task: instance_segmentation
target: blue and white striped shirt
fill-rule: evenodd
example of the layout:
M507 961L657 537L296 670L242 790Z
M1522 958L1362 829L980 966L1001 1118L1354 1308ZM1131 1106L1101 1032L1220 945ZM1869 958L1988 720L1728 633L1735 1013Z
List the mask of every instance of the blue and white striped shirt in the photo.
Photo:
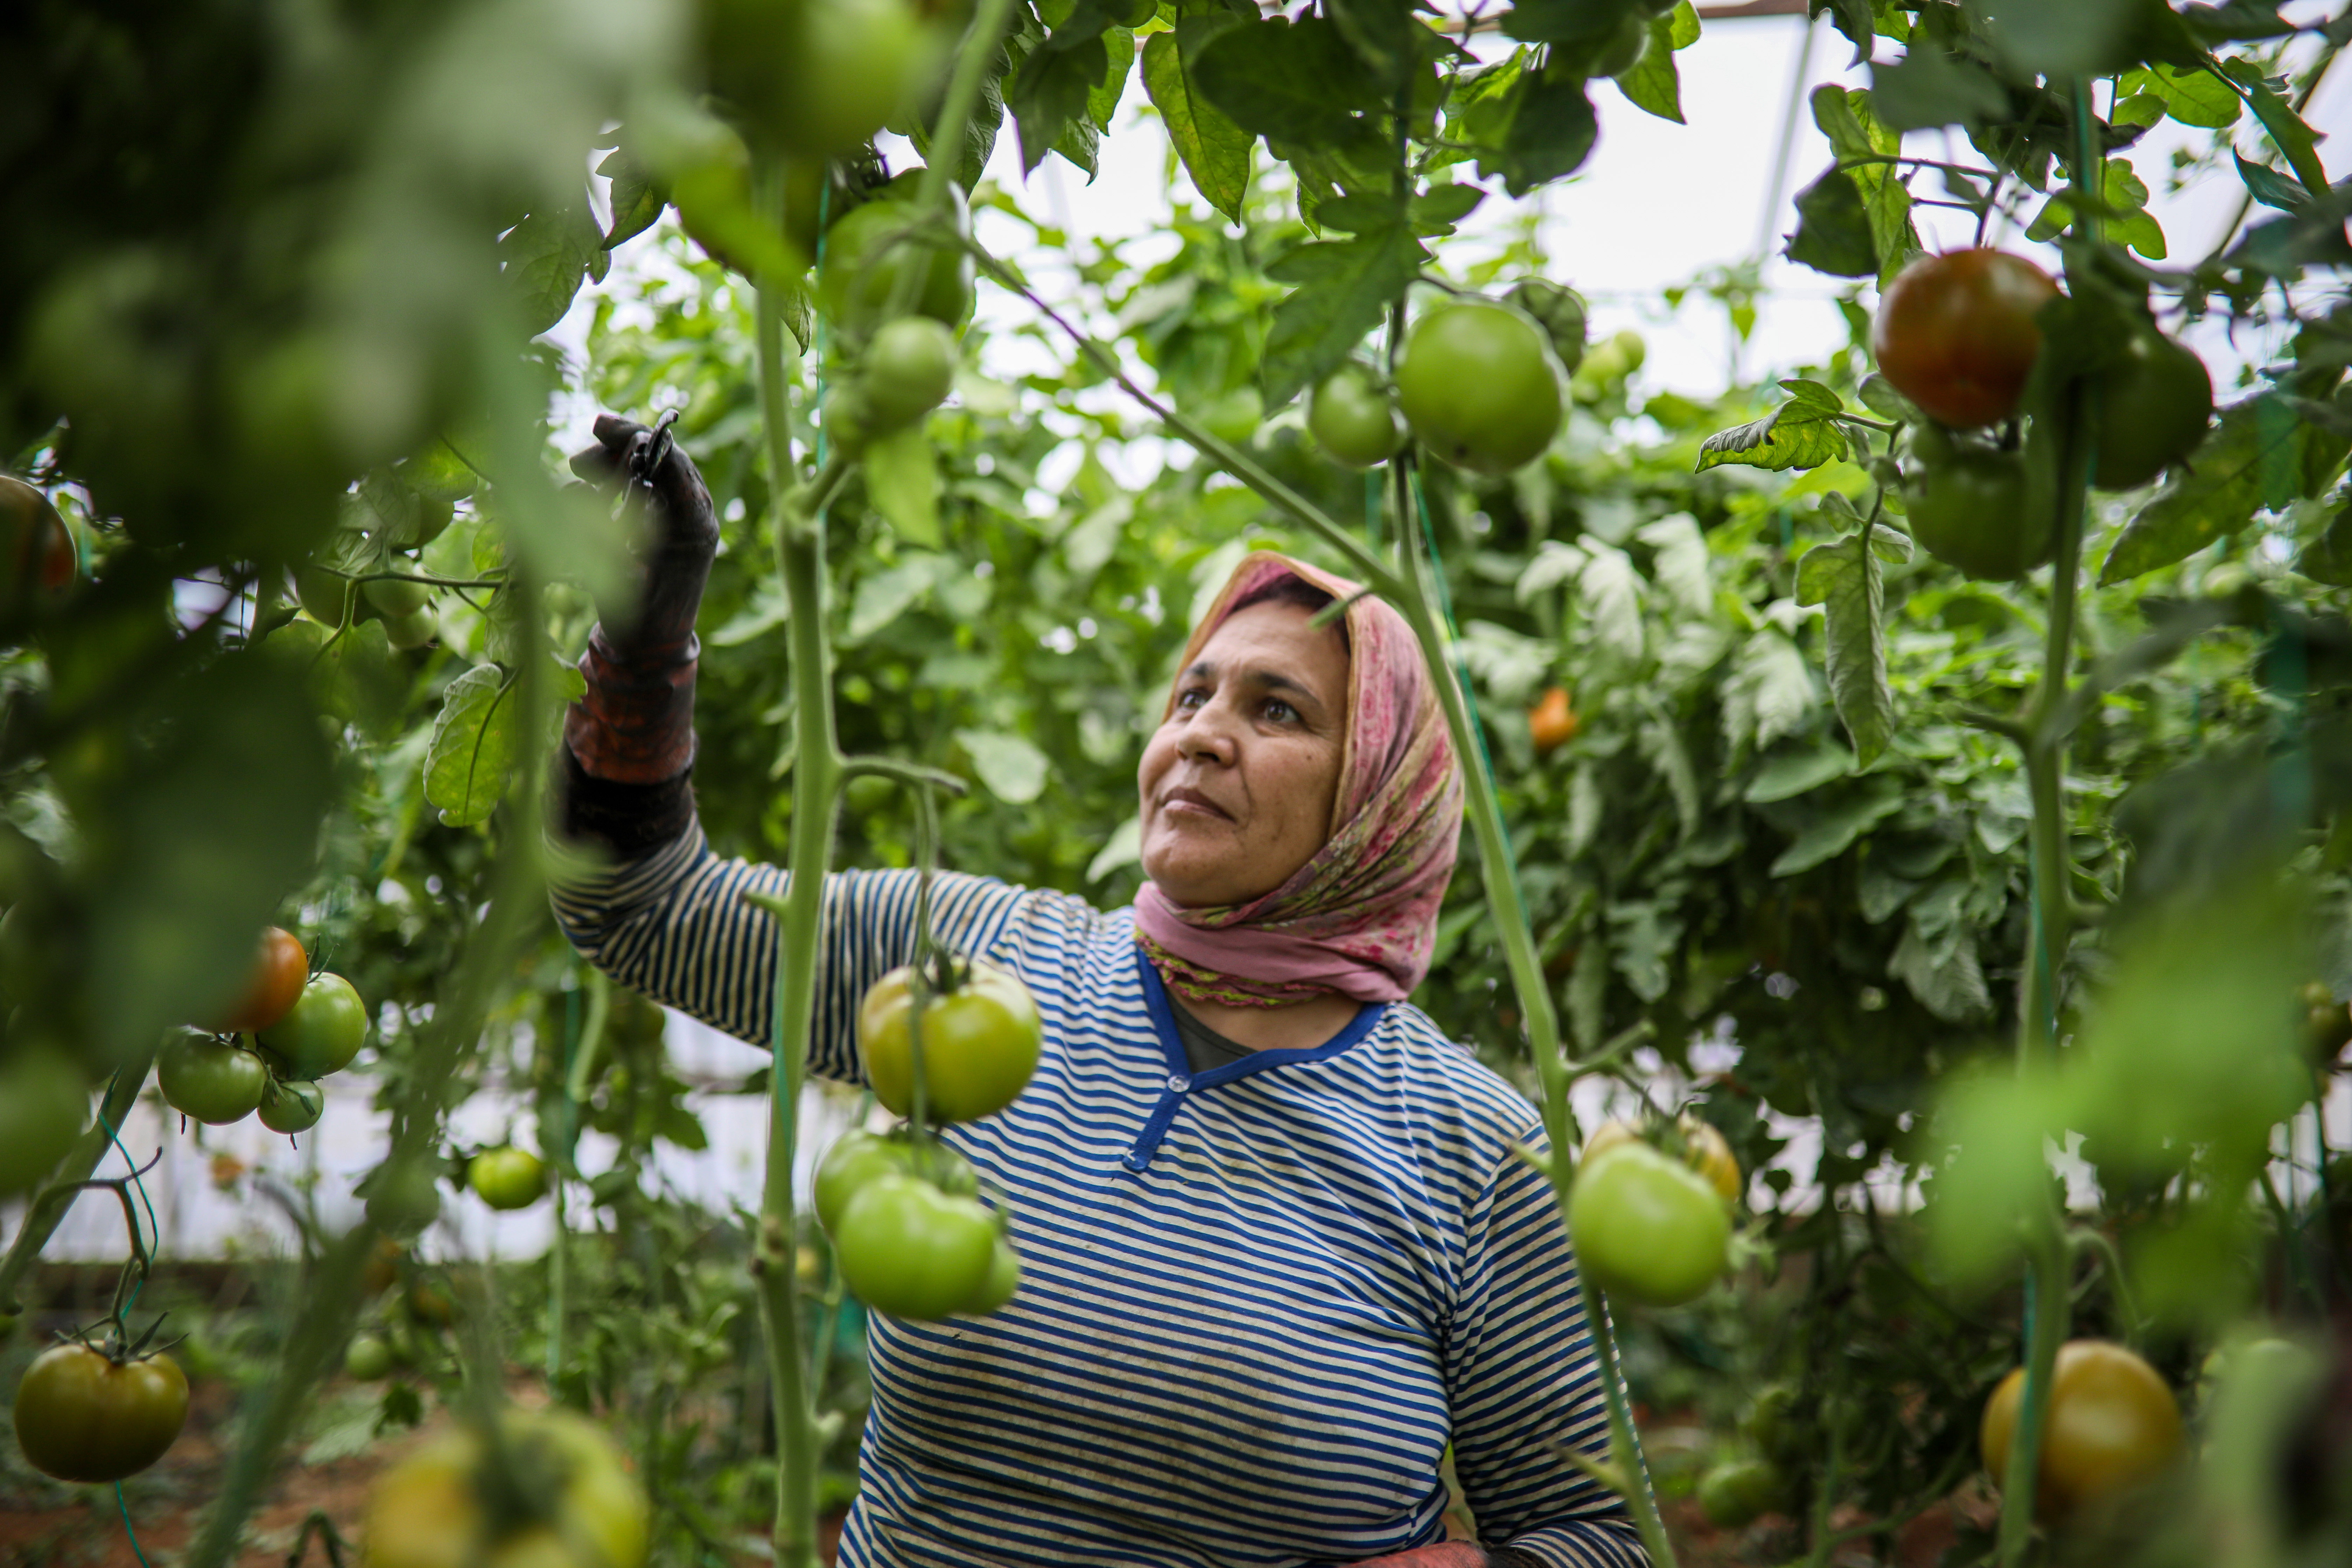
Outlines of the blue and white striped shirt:
M1448 1442L1482 1536L1560 1567L1635 1568L1647 1561L1622 1505L1558 1451L1605 1448L1603 1405L1564 1231L1546 1182L1511 1152L1544 1141L1532 1106L1408 1005L1370 1006L1321 1047L1263 1052L1193 1076L1159 979L1135 944L1130 914L975 877L942 874L934 883L933 926L942 942L1020 974L1036 998L1045 1032L1036 1077L1005 1112L942 1132L1008 1200L1024 1277L1016 1300L996 1315L929 1323L873 1319L874 1392L841 1561L851 1568L933 1568L1084 1563L1098 1568L1323 1568L1438 1541L1446 1498L1438 1466ZM560 889L558 918L583 954L615 978L750 1042L771 1037L775 922L738 897L747 889L782 895L783 871L714 856L697 829L655 853ZM912 954L915 874L847 871L829 878L812 1071L856 1082L854 1015L866 987Z

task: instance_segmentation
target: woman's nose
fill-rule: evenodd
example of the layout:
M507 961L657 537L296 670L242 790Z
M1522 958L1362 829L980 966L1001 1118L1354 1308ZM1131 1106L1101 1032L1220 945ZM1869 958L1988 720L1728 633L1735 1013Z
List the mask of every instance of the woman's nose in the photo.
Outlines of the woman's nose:
M1223 704L1210 703L1195 712L1184 725L1178 738L1179 752L1189 760L1213 761L1222 764L1230 764L1237 754L1238 738L1232 713Z

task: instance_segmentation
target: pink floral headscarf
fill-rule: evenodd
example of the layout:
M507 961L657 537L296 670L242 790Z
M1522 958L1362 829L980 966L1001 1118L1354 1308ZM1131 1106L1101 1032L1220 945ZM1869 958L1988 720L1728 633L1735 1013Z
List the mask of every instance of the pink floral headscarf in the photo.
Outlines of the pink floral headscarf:
M1463 783L1418 644L1402 617L1384 601L1366 595L1344 613L1350 651L1347 721L1329 840L1284 884L1246 905L1181 909L1147 881L1134 902L1139 942L1170 989L1189 1000L1272 1007L1330 992L1369 1002L1402 1001L1425 976L1433 952L1437 913L1455 860L1463 807ZM1360 585L1274 552L1246 555L1192 635L1177 668L1187 668L1234 606L1283 576L1294 576L1346 601Z

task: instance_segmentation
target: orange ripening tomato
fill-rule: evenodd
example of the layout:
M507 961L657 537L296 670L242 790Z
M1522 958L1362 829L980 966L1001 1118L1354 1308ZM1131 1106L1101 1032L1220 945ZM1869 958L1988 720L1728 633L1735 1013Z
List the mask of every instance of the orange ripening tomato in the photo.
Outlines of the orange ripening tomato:
M309 978L307 952L299 939L282 928L271 927L263 933L250 983L236 1005L219 1020L217 1033L252 1033L271 1027L288 1014L301 996Z
M2042 341L2035 314L2059 292L2050 277L2030 260L1999 250L1978 248L1921 258L1906 267L1886 289L1872 327L1872 348L1883 375L1927 416L1951 427L1970 428L1999 423L2015 414Z
M1539 755L1548 753L1572 739L1578 731L1580 720L1571 708L1570 694L1564 687L1554 686L1547 689L1528 715L1534 748Z

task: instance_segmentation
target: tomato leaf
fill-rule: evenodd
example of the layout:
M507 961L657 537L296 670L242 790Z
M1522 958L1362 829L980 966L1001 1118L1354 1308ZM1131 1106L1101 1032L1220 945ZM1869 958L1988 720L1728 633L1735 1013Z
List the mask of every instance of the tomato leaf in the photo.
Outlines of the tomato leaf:
M1278 18L1223 28L1204 42L1189 62L1197 89L1248 132L1311 147L1335 145L1348 139L1355 110L1376 111L1384 106L1384 95L1332 22L1313 18L1294 24Z
M598 163L596 172L610 178L609 201L612 218L600 244L607 251L649 228L657 220L668 199L667 184L641 164L625 144L615 149Z
M1013 76L1007 96L1019 135L1024 174L1033 172L1049 152L1060 150L1065 138L1086 116L1090 99L1110 69L1109 54L1099 27L1091 36L1061 44L1071 29L1066 26L1028 55ZM1086 143L1088 162L1080 163L1091 175L1091 143Z
M2176 468L2167 484L2126 526L2100 571L2102 586L2175 563L2222 536L2247 528L2256 510L2279 508L2318 492L2345 451L2345 437L2303 420L2284 399L2266 393L2223 408L2215 426L2189 461Z
M1749 637L1736 657L1725 684L1722 721L1727 749L1735 755L1769 748L1774 742L1802 729L1817 706L1818 697L1811 670L1791 638L1779 627L1768 626Z
M1323 9L1369 72L1381 82L1398 83L1419 57L1418 46L1424 32L1415 20L1413 5L1406 0L1325 0Z
M1783 383L1793 390L1791 398L1759 419L1709 436L1702 444L1696 471L1728 464L1775 469L1806 468L1849 456L1851 447L1843 426L1836 422L1843 412L1832 393L1825 404L1811 394L1794 390L1800 384Z
M921 420L869 443L861 459L869 502L903 541L933 549L942 542L939 514L940 484L934 448Z
M1614 79L1626 100L1654 116L1679 124L1685 123L1679 102L1679 77L1673 52L1696 40L1699 22L1688 0L1682 0L1672 12L1649 21L1650 43L1635 67Z
M1933 939L1925 935L1916 909L1886 967L1889 977L1902 981L1925 1008L1947 1023L1962 1023L1989 1016L1992 1009L1973 928L1959 922Z
M488 818L504 795L509 772L516 753L516 723L519 706L511 678L497 665L483 665L463 673L446 688L426 752L425 784L426 801L439 808L440 822L448 826L473 826Z
M1817 804L1811 802L1794 839L1774 861L1768 873L1774 878L1791 876L1819 866L1845 852L1870 828L1902 807L1903 792L1899 781L1888 774L1867 777Z
M1876 162L1899 153L1901 136L1878 120L1866 91L1825 84L1815 89L1810 100L1812 116L1861 195L1882 280L1889 278L1922 247L1910 217L1910 195L1891 163Z
M1957 124L1974 130L1990 119L2004 117L2009 110L2009 95L1991 73L1977 62L1919 40L1897 63L1873 63L1871 101L1883 122L1896 132Z
M1425 252L1403 224L1391 224L1345 241L1311 242L1296 248L1265 268L1271 278L1299 285L1275 309L1261 368L1266 408L1277 408L1340 363L1380 321L1417 274Z
M2236 57L2222 63L2222 73L2242 91L2246 102L2311 195L2326 195L2331 184L2316 152L2317 135L2268 84L2255 62Z
M2159 101L2166 115L2181 123L2206 129L2226 130L2236 124L2243 110L2242 101L2227 83L2204 69L2183 70L2160 62L2126 73L2118 84L2118 93L2152 96Z
M503 279L529 335L535 336L556 324L567 311L590 268L604 254L604 232L596 226L583 195L576 202L531 213L500 239L498 247Z
M1510 195L1521 196L1537 186L1572 173L1589 158L1597 139L1599 125L1582 81L1549 79L1545 73L1522 73L1509 95L1507 129L1502 138L1499 159L1481 159L1482 173L1501 173Z
M1846 172L1833 167L1793 199L1800 221L1784 251L1790 258L1831 276L1858 278L1874 276L1880 270L1869 217L1858 186Z
M1182 16L1174 32L1153 34L1145 45L1141 64L1144 86L1188 174L1208 205L1239 225L1251 174L1255 137L1196 89L1188 62L1206 40L1227 28L1242 25L1230 12L1216 16Z
M965 729L955 731L954 739L971 759L982 784L999 799L1012 805L1026 805L1037 799L1043 791L1051 766L1045 753L1026 739L1009 733Z
M2298 552L2294 569L2316 581L2340 587L2352 587L2352 503L2338 510L2325 531Z
M1796 596L1800 605L1823 605L1826 614L1824 649L1832 701L1853 742L1858 765L1865 769L1886 749L1894 728L1893 700L1887 679L1883 623L1884 590L1876 553L1864 535L1856 532L1811 549L1798 563Z

